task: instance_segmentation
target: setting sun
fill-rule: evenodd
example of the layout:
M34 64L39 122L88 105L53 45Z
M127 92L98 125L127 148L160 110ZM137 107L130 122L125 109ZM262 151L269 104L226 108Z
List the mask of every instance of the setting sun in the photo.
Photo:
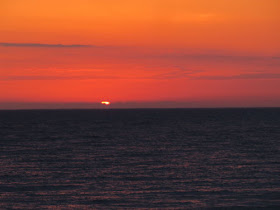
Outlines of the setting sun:
M108 105L110 105L110 102L108 101L102 101L101 104Z

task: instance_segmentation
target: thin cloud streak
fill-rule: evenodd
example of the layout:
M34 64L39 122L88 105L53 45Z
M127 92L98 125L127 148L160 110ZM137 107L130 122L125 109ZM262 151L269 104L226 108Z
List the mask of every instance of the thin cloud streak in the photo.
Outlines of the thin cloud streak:
M71 45L57 44L52 44L36 43L0 43L0 46L5 47L31 47L48 48L77 48L92 47L96 47L98 46L88 45L72 44Z
M0 77L0 81L4 81L27 80L86 80L107 79L111 79L122 80L126 79L133 80L142 79L147 80L151 79L158 80L167 80L185 78L196 80L229 80L252 79L280 79L280 74L267 73L266 75L265 73L259 74L249 74L231 75L227 76L223 75L211 76L196 76L196 72L183 72L175 71L170 73L153 75L144 77L138 76L132 77L134 76L129 76L107 75L97 75L93 76L93 75L88 76L84 75L70 76L55 76L50 75L42 76L38 75L16 76L4 76Z
M24 80L85 80L102 79L121 79L123 78L112 76L33 76L29 75L31 76L10 76L0 77L0 81L7 81Z
M203 80L228 80L245 79L280 79L280 74L276 74L268 73L267 74L263 73L261 74L242 74L238 75L224 76L197 76L192 77L192 79Z

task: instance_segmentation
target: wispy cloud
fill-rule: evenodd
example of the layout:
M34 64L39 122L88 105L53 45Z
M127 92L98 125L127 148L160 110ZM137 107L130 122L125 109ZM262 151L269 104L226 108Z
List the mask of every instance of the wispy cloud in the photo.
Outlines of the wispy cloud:
M92 47L96 47L98 46L88 45L72 44L68 45L60 44L52 44L36 43L0 43L0 46L5 47L31 47L48 48L75 48Z
M24 80L84 80L101 79L122 79L122 78L115 76L82 76L84 75L78 76L59 76L53 75L55 76L49 75L43 76L35 75L37 76L29 75L25 76L21 75L23 76L6 76L0 77L0 81L7 81Z
M226 61L238 62L261 61L266 61L279 60L280 56L273 56L243 55L236 55L228 53L213 53L209 52L209 53L192 52L188 53L181 52L175 53L177 52L173 53L166 53L151 55L154 58L173 59L178 59L176 60L184 59L201 60L205 60Z
M148 79L160 79L158 80L164 79L162 80L171 79L188 78L197 73L200 73L205 71L199 70L195 70L187 69L180 67L174 67L174 69L173 71L171 67L168 72L159 73L152 76L145 78Z
M207 80L227 80L244 79L280 79L280 74L270 73L259 73L255 74L242 74L238 75L222 76L224 75L218 76L193 76L192 79Z
M98 73L87 75L88 74L68 75L54 75L50 74L46 75L12 75L0 76L0 81L5 81L28 80L87 80L108 79L112 79L121 80L125 79L134 80L142 79L147 80L153 79L154 80L167 80L184 78L188 79L197 80L235 80L254 79L252 80L261 79L280 79L280 73L252 73L248 74L230 75L197 75L197 73L201 73L206 71L199 71L183 70L178 69L173 71L162 73L156 74L152 74L143 76L138 73L135 75L127 75L125 76L117 74L119 73L104 74L100 72Z

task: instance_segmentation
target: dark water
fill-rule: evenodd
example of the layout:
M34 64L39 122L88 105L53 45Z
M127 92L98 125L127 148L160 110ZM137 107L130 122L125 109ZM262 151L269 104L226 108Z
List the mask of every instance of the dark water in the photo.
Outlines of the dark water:
M276 208L280 206L280 109L180 109L162 110L66 110L0 111L0 208L21 209L52 209L129 208L165 208L169 209L180 208L245 207Z

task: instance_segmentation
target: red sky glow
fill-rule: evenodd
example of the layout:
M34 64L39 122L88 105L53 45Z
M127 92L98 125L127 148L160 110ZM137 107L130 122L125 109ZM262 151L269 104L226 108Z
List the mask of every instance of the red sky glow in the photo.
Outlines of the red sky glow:
M5 0L0 2L0 109L35 108L99 108L104 97L113 103L109 106L120 108L221 107L260 107L264 106L279 107L280 103L280 0L137 0L132 1L122 0L117 1L113 0L92 1L86 0L63 0L59 1L49 0Z

